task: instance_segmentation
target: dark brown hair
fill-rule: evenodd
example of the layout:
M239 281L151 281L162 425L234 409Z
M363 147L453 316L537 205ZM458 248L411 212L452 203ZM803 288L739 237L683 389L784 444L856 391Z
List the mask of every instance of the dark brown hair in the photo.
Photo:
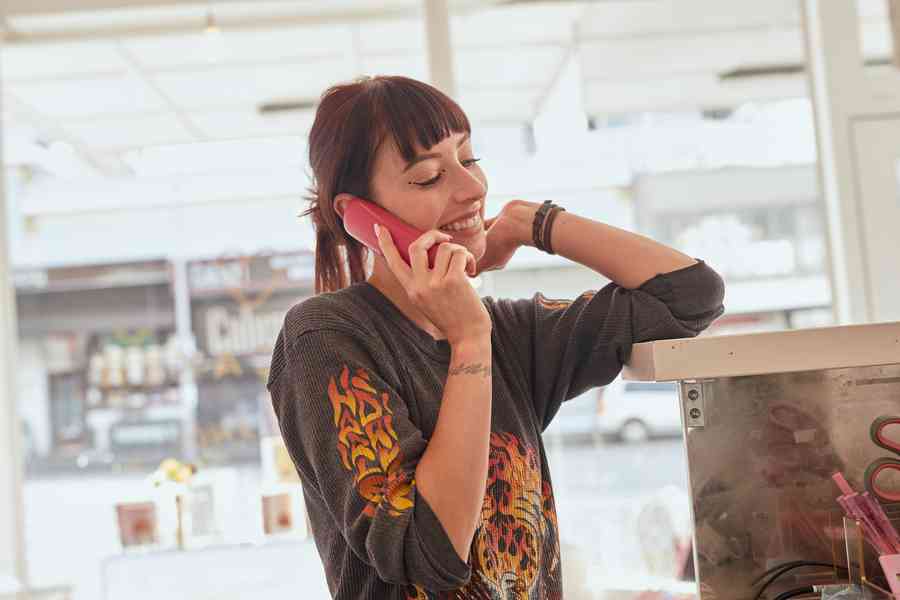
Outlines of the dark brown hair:
M348 193L370 200L370 185L375 156L380 145L390 136L407 163L415 157L415 142L426 150L453 133L471 133L470 124L465 114L455 101L428 84L402 76L365 76L349 82L332 86L322 94L309 136L309 163L312 170L312 184L306 197L309 207L298 216L310 216L316 235L315 289L317 294L324 291L334 291L365 279L365 262L368 257L368 249L345 232L341 218L335 211L333 201L337 193ZM349 265L349 283L346 277Z

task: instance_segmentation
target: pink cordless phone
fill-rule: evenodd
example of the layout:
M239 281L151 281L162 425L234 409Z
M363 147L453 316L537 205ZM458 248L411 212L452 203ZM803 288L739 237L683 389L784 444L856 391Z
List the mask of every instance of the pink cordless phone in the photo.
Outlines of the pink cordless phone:
M364 244L379 256L383 256L374 229L374 224L378 223L390 231L394 243L398 251L407 264L411 266L409 251L409 245L424 233L374 203L354 196L345 203L343 219L345 229L353 238ZM440 244L435 244L427 250L429 268L433 268L436 254Z

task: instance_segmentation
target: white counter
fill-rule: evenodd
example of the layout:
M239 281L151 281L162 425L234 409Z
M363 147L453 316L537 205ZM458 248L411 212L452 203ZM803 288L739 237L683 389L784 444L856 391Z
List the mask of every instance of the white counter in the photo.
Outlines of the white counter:
M634 345L632 355L621 376L627 380L670 381L792 372L836 368L880 365L900 363L900 321L883 323L816 328L776 332L719 336L703 336L694 338L648 342Z

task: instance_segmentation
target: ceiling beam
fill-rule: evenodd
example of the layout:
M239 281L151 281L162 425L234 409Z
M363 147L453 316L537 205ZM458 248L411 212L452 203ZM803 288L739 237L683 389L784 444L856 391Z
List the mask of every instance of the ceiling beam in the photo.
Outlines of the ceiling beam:
M4 29L3 16L4 0L0 0L0 42L6 45L32 45L109 40L114 41L131 37L162 37L197 33L205 30L208 24L205 11L192 18L158 20L148 19L138 24L126 24L102 26L69 26L38 31L28 31L20 24L7 22ZM308 26L349 25L403 19L423 19L421 4L383 8L368 7L355 9L298 11L290 14L230 17L226 14L217 14L213 5L204 0L203 6L211 6L216 25L224 32L264 31ZM489 0L456 0L452 5L453 16L460 16L490 8ZM11 0L27 5L30 0ZM485 43L484 49L492 47L491 43ZM215 0L218 5L223 0Z
M157 8L195 6L207 9L210 5L209 0L4 0L0 9L0 14L7 17L49 15L76 12L91 12L127 9ZM216 0L216 4L222 4L242 2L247 0Z
M162 37L203 31L207 26L206 16L198 14L196 18L155 22L149 19L141 24L117 25L90 27L67 27L63 29L34 32L21 31L12 26L7 28L3 41L7 45L14 45L109 40L143 36ZM294 15L286 15L232 18L221 15L215 15L216 24L224 31L261 31L294 27L344 24L415 17L419 15L418 10L406 8L380 9L365 9L310 13L299 12Z

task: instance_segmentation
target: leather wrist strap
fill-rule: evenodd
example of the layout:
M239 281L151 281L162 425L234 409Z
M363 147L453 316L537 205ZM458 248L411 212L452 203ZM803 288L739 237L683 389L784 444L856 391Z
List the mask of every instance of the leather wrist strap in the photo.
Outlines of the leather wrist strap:
M535 246L542 251L546 250L543 243L543 229L544 221L553 204L551 200L545 200L536 212L533 223L533 239Z
M533 239L535 247L550 254L555 254L552 249L551 239L552 225L559 212L566 210L549 200L545 200L536 212L533 223Z
M558 205L553 205L553 208L547 216L545 220L544 235L543 233L542 240L546 249L546 252L552 255L556 253L552 250L552 243L551 243L553 223L560 212L564 212L566 210Z

